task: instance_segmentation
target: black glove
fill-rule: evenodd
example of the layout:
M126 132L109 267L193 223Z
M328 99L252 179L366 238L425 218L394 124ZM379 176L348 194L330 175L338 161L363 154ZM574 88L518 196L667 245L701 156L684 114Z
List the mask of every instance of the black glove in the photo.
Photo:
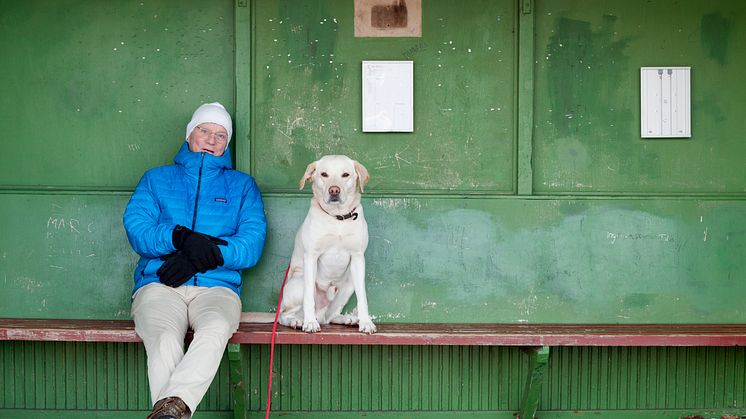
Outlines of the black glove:
M223 265L224 262L222 254L218 247L218 244L227 245L228 243L224 240L211 236L193 231L183 226L177 225L172 234L172 241L175 248L183 252L199 273L204 273Z
M165 261L158 270L157 274L161 283L175 288L178 287L187 281L197 273L196 269L183 252L177 252L163 258Z

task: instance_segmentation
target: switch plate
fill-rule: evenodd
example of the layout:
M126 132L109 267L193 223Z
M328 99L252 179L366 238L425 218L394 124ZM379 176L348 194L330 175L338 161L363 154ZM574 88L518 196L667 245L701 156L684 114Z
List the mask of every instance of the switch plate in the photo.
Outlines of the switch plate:
M691 138L691 98L690 67L641 67L641 138Z

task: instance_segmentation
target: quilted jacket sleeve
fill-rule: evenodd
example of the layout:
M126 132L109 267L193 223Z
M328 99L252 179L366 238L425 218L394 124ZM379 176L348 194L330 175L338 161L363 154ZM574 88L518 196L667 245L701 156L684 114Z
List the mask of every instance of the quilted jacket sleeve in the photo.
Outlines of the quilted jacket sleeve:
M236 233L232 236L222 238L228 242L227 246L220 246L224 261L223 268L234 270L241 270L254 266L259 260L263 250L266 234L266 222L263 204L259 189L253 178L249 178L242 199Z
M143 257L150 258L155 258L175 252L172 241L172 232L175 226L171 224L159 224L160 208L152 186L152 171L148 171L140 180L125 210L123 219L126 232L130 243L136 253Z

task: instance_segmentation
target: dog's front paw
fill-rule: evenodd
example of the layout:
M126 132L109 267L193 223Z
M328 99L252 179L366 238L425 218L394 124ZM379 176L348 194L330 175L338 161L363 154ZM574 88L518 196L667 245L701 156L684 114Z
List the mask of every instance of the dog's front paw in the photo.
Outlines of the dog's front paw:
M279 323L285 326L297 329L301 328L302 324L302 320L296 317L292 316L287 316L281 315L279 321Z
M370 320L360 320L359 323L359 331L363 333L370 334L374 334L377 330L375 324Z
M315 320L304 321L303 324L302 330L305 332L310 333L314 333L320 331L320 326L317 320L313 319Z
M357 325L359 321L357 315L353 313L347 313L349 314L339 315L330 320L330 323L336 324L347 325Z

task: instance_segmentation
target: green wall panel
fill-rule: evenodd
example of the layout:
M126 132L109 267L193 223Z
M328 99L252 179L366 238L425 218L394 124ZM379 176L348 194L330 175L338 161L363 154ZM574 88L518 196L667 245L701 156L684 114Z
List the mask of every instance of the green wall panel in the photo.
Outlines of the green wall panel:
M677 323L740 322L746 320L739 297L744 291L746 237L742 223L746 202L739 200L651 199L624 200L610 199L565 200L518 199L398 198L373 197L363 200L370 233L367 261L367 284L370 309L383 322L591 322L630 323L667 322ZM280 197L266 199L270 226L264 261L243 286L248 298L249 311L269 311L273 306L291 250L292 238L307 209L307 200Z
M453 347L279 346L277 350L272 409L294 411L518 411L527 370L527 358L519 348L469 347ZM583 411L693 409L743 409L746 402L745 348L587 348L553 348L539 406L540 411ZM262 369L249 380L250 410L262 410L266 402L266 368L255 360L268 360L268 347L251 346L248 351L251 367Z
M603 410L690 409L715 408L744 410L746 374L744 367L745 348L706 348L702 347L682 348L643 348L631 347L621 348L607 347L603 348L553 348L547 373L547 380L542 389L540 410Z
M346 0L255 0L235 14L233 1L0 1L0 123L17 140L0 155L0 317L129 319L131 278L136 258L126 240L120 219L132 187L146 169L172 161L192 109L200 102L218 100L234 110L235 83L244 83L241 124L249 137L237 139L244 168L252 170L264 192L270 231L261 265L244 273L244 311L273 311L294 235L307 210L309 193L290 194L307 163L324 154L345 153L363 162L373 175L364 200L371 238L367 254L370 307L379 322L635 322L744 323L746 173L739 127L746 89L739 76L746 63L744 2L679 0L625 1L540 0L532 2L535 22L535 40L533 107L523 98L522 112L533 111L534 131L523 138L522 176L541 197L500 197L516 192L518 95L518 0L426 1L423 5L422 38L353 38L353 2ZM512 415L520 400L527 362L517 348L279 346L273 403L276 410L352 416L411 417L417 412L458 418L464 411ZM746 413L746 359L743 348L562 348L553 350L540 405L543 417L563 417L577 410L612 417L673 417L710 411ZM64 417L143 416L149 405L142 345L117 344L0 342L0 417L45 417L43 411ZM360 133L360 60L415 61L415 132L411 134ZM686 140L643 140L639 138L639 66L692 65L693 138ZM268 347L243 347L251 416L259 418L266 392ZM220 418L230 409L228 372L224 363L200 410ZM241 26L241 41L236 43L234 17Z
M746 236L743 226L746 201L693 199L490 199L365 197L364 202L371 240L367 253L367 282L371 312L384 322L602 322L621 323L678 322L745 322L746 318L741 302L746 286L742 280L746 267ZM128 197L124 194L71 195L53 194L40 195L0 193L0 231L0 269L5 290L0 296L0 317L129 318L129 296L136 257L127 243L120 218ZM292 249L292 240L307 211L308 196L265 196L269 233L264 256L259 266L245 273L243 297L245 311L270 311L275 308L279 286Z
M526 356L520 349L504 347L441 347L320 345L316 346L279 345L276 349L272 411L331 412L396 412L404 418L407 412L514 412L518 410L528 365ZM633 348L553 348L539 406L540 411L629 411L722 409L733 413L742 412L746 399L746 353L744 348ZM0 409L33 409L75 411L146 411L149 405L144 349L140 344L106 343L0 342ZM269 352L267 345L250 345L242 347L249 412L261 412L265 407ZM200 413L231 410L227 363L225 359L199 409Z
M442 347L321 345L313 346L281 345L276 348L275 380L273 386L273 410L286 411L517 411L528 366L527 358L518 348L472 347ZM263 410L266 402L268 346L251 345L245 353L249 358L249 411Z
M50 342L0 342L0 409L88 410L92 411L101 410L144 411L149 410L151 403L147 377L146 356L143 344L123 343L72 343ZM226 357L200 406L200 410L231 410L228 363Z
M430 1L423 7L422 38L354 38L353 33L353 2L346 0L331 1L256 1L255 20L256 41L254 76L253 170L265 191L294 190L307 164L325 154L347 154L359 160L376 173L369 186L373 190L420 191L454 191L510 193L515 189L514 68L514 2L477 0L468 2ZM361 60L414 60L414 133L362 133L361 114Z
M746 65L746 53L742 46L746 41L746 3L738 0L707 2L696 0L669 1L615 0L596 2L577 0L536 1L536 60L534 162L534 190L538 193L746 193L746 167L743 163L746 145L742 138L742 116L746 86L742 81L743 69ZM692 139L661 140L640 138L640 68L644 66L691 66Z
M222 101L230 110L233 106L233 2L229 0L204 2L199 0L173 1L91 1L55 0L5 1L0 2L0 49L3 72L0 81L0 123L15 146L5 147L0 156L0 186L71 186L101 188L132 188L144 171L154 166L170 163L185 134L185 128L194 109L204 101Z
M124 195L64 195L0 194L0 267L1 280L6 291L0 295L0 317L71 318L130 318L130 301L136 257L127 240L122 223L122 214L129 197Z

